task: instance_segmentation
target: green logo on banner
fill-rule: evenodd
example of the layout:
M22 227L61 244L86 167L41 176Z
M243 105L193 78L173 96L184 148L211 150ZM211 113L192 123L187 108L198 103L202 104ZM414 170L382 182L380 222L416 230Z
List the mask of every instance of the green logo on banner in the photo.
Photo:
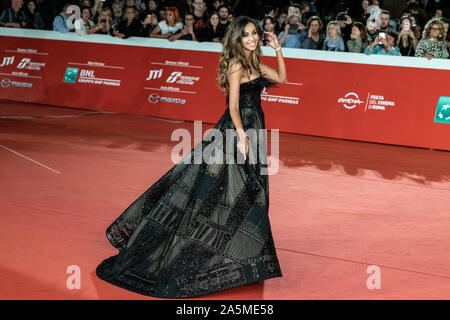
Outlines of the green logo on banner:
M443 123L449 123L450 125L450 97L442 96L439 99L438 103L434 122Z
M74 83L76 82L76 80L78 73L79 69L78 68L74 68L68 67L66 70L63 81L65 82Z

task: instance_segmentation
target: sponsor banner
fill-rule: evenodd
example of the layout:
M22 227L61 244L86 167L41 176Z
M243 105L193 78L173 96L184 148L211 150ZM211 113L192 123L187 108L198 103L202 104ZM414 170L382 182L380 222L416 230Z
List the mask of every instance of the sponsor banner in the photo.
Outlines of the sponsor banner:
M219 59L219 52L106 43L0 36L0 98L12 100L126 113L133 113L175 119L200 120L215 124L226 109L226 98L219 89L216 82ZM450 71L441 69L329 61L301 58L286 58L288 82L269 89L263 88L261 98L267 128L288 132L347 139L450 150L450 89L447 80ZM262 62L276 68L276 57L262 56ZM297 50L299 56L307 50ZM364 59L377 58L364 55ZM399 57L386 57L385 60L394 59ZM200 47L207 44L195 43Z
M448 96L441 96L438 101L434 122L450 124L450 97Z

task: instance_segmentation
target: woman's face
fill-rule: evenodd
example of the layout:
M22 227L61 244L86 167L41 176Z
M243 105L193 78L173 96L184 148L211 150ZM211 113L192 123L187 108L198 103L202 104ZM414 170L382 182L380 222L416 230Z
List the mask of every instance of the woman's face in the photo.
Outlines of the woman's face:
M157 9L157 6L155 1L154 0L150 0L148 3L148 6L149 10L154 11Z
M440 26L437 24L433 24L432 26L431 24L430 31L430 37L433 38L438 38L438 37L440 33Z
M319 31L319 22L316 20L312 20L314 21L311 21L310 25L309 29L310 27L311 32L315 33Z
M254 24L252 23L248 23L245 27L244 32L241 38L241 43L244 48L245 49L249 51L253 51L257 48L259 41L259 36L257 32L257 30Z
M401 27L402 31L405 27L406 25L408 29L409 28L411 27L411 21L408 19L404 19L401 24Z
M362 4L362 7L365 13L366 12L367 12L369 5L369 4L368 0L363 0L361 6Z
M329 25L328 28L328 36L331 37L336 37L337 35L337 30L335 25Z
M283 24L286 20L287 14L285 13L281 13L278 18L278 20L279 24Z
M81 14L82 19L86 21L90 18L90 9L86 8L85 10L84 8Z
M166 11L166 18L167 22L172 23L174 22L175 18L175 17L172 11Z
M265 20L264 29L265 31L272 32L274 31L274 25L271 20L272 19L267 19Z
M130 21L134 19L135 17L135 13L133 9L134 8L127 8L126 13L125 12L127 20Z
M210 18L210 21L211 25L216 26L219 24L219 16L216 14L212 14Z
M126 6L135 6L135 0L127 0L126 2Z
M34 2L33 1L29 1L27 5L30 12L34 12L35 8L36 7Z
M357 37L360 37L361 36L361 32L359 28L355 26L353 26L352 29L352 34Z

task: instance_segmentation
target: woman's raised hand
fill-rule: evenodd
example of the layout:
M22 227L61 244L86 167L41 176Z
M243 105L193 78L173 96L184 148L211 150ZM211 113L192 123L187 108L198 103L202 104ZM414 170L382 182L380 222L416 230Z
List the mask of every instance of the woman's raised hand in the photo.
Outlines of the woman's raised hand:
M266 38L268 40L267 44L271 47L275 49L277 49L279 46L278 38L277 37L274 33L270 32L265 32Z

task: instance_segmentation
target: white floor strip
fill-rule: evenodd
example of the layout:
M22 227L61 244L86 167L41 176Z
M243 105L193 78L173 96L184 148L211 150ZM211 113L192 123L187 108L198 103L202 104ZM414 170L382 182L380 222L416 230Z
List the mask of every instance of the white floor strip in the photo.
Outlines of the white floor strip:
M1 147L11 152L33 162L50 170L58 174L62 174L60 172L56 170L46 166L41 163L30 158L20 153L6 147L2 145L0 145L0 147Z

